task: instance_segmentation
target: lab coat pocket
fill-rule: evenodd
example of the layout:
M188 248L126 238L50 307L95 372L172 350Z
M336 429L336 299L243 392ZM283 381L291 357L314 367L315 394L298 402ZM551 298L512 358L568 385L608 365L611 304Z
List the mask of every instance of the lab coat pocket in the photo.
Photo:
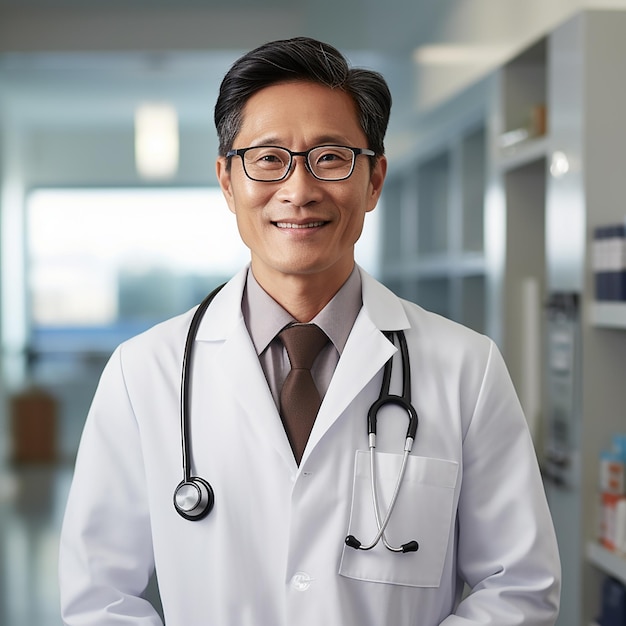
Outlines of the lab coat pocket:
M397 553L389 551L381 541L370 551L359 550L344 545L339 571L342 576L367 581L418 587L438 587L440 583L453 519L454 496L458 473L458 462L410 455L408 461L405 476L385 534L389 543L394 547L415 540L420 545L417 552ZM373 505L370 475L370 451L356 451L352 504L348 534L352 534L366 546L378 534ZM402 454L376 453L376 479L381 521L385 516L396 485L402 462Z

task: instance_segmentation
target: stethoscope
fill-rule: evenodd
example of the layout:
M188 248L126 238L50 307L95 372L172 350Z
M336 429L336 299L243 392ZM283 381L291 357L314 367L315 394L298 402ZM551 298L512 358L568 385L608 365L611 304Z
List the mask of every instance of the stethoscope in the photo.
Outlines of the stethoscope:
M407 464L418 426L418 415L411 402L410 381L410 363L406 339L402 330L383 333L393 343L396 335L400 347L403 373L402 396L390 394L390 386L393 356L385 364L379 397L370 408L367 415L370 463L371 489L375 516L378 532L370 544L364 545L352 535L346 536L345 543L352 548L362 550L371 550L382 540L386 548L394 552L410 552L418 550L418 543L414 540L396 547L388 543L385 532L395 506L406 471ZM190 411L190 374L194 343L200 323L211 302L224 285L220 285L207 296L198 307L191 320L186 339L182 362L180 416L183 479L177 486L174 492L173 502L176 510L183 518L192 521L201 520L211 512L215 498L213 489L206 479L191 474L190 427L189 419ZM387 512L381 522L376 475L375 451L376 443L377 416L379 409L391 403L406 409L409 419L409 424L405 438L404 453L399 474Z
M345 538L345 542L349 547L360 550L371 550L382 540L385 547L390 551L403 553L418 551L419 545L414 539L397 547L390 544L385 535L385 531L392 515L405 474L408 460L416 434L418 425L418 415L411 401L410 378L410 362L406 340L403 330L383 333L393 344L396 335L400 346L403 375L402 388L402 396L390 393L390 386L393 356L386 362L383 373L383 379L379 396L369 409L367 418L369 447L371 491L375 518L378 532L369 544L364 545L353 535L349 535ZM376 477L376 437L378 412L383 406L394 404L406 410L409 418L409 424L406 435L403 458L393 494L385 516L381 523L381 518Z

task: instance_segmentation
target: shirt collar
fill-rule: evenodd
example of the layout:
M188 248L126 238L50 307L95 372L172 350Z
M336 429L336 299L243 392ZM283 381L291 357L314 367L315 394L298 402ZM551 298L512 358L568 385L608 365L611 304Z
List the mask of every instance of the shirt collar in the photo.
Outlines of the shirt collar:
M290 314L265 292L253 276L253 272L249 268L242 303L242 309L245 322L258 356L264 351L279 332L287 325L296 321ZM347 280L331 300L311 322L319 326L327 335L337 350L341 354L362 305L362 291L360 271L355 267Z

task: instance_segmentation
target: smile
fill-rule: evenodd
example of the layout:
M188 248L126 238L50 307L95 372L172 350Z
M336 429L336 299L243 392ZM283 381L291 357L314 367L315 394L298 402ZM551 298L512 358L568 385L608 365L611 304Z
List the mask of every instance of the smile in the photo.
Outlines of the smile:
M278 228L291 229L301 229L314 228L322 226L327 222L320 221L318 222L313 222L305 224L301 224L281 222L273 222Z

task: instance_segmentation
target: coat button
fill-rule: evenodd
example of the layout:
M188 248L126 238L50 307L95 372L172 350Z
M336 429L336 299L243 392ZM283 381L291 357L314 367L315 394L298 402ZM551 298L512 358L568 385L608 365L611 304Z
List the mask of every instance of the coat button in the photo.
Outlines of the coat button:
M298 572L291 578L291 583L294 589L298 591L304 591L308 590L311 584L314 579L310 577L310 575L305 572Z

